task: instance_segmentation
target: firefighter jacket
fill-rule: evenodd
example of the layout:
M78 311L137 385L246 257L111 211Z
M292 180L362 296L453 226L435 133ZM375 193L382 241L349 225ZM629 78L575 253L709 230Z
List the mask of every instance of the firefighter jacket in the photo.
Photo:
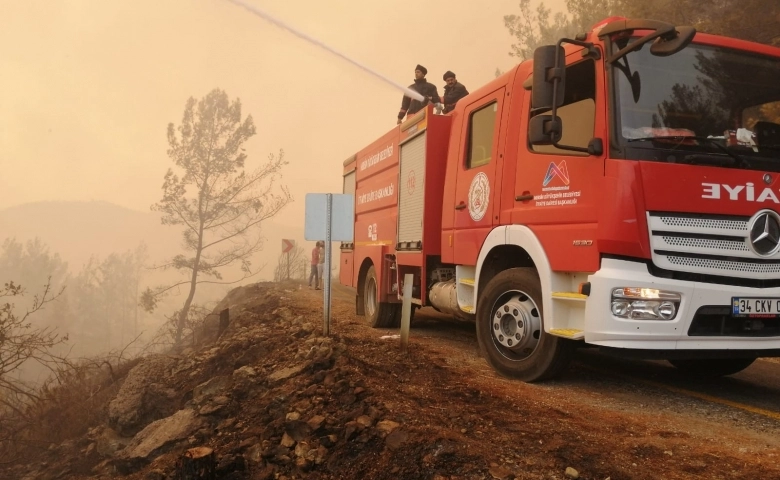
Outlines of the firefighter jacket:
M457 82L452 85L444 86L444 90L443 101L444 107L443 113L447 113L453 110L457 101L469 94L466 88L463 84Z
M402 100L401 108L398 115L398 120L403 119L406 114L411 115L419 111L431 101L434 103L441 103L441 101L436 86L424 79L415 79L415 83L409 86L409 88L416 91L425 97L423 103L406 96L404 96Z

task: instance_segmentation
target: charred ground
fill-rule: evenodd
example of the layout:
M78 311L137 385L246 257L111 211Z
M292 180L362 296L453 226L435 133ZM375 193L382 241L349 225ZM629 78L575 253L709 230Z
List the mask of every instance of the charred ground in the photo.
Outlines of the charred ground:
M699 416L685 417L671 407L664 417L639 405L629 407L601 393L562 388L559 383L527 384L500 378L479 358L467 327L451 327L449 339L413 331L409 354L402 353L397 339L381 337L396 331L368 329L354 313L354 304L347 296L334 298L332 335L322 336L321 292L299 290L297 285L268 283L234 289L214 311L230 308L231 324L218 338L216 319L201 332L197 346L178 354L150 356L132 366L114 395L106 397L99 420L83 428L89 433L52 446L33 462L6 466L1 478L85 478L176 479L177 465L186 449L203 446L214 450L217 478L248 479L504 479L581 478L586 479L779 478L777 427L774 422L755 431L730 422L709 421Z

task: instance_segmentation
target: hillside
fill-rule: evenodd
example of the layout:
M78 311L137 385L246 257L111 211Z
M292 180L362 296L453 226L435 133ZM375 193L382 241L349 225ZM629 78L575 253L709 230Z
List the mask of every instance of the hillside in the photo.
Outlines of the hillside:
M52 253L59 253L62 259L68 262L71 272L77 272L93 254L104 258L112 253L122 253L136 248L143 241L148 247L151 262L157 262L180 252L180 229L162 225L158 213L149 211L145 212L132 210L111 203L94 201L90 202L42 202L25 204L0 210L0 243L7 238L15 238L21 242L38 237L49 247ZM264 250L257 258L257 264L264 263L268 265L255 280L272 279L273 268L280 253L281 238L290 238L303 242L303 228L295 228L284 225L271 219L262 231L267 240Z
M355 306L349 292L335 291L332 335L323 336L319 293L291 284L256 284L234 289L213 311L230 308L230 322L220 336L215 316L198 337L198 344L178 354L156 355L129 363L95 389L63 408L49 409L41 421L38 456L0 468L0 478L37 479L258 479L436 479L598 479L779 478L777 427L773 424L747 430L741 417L728 412L685 417L681 414L702 408L692 401L653 396L654 402L670 410L662 416L648 407L646 394L621 402L634 388L611 380L607 389L590 392L563 384L530 385L497 377L475 353L469 327L451 328L446 336L415 332L409 354L402 353L392 331L370 329L351 313ZM204 454L201 475L182 476L189 455Z

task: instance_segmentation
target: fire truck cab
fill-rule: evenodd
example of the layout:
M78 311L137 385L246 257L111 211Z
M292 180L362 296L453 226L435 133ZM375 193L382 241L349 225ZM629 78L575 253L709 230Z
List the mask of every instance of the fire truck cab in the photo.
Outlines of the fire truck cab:
M554 377L565 369L575 348L587 344L618 355L667 359L676 367L696 375L727 375L744 369L760 356L780 356L780 84L780 48L700 33L656 21L611 18L597 24L590 32L536 50L533 61L526 61L460 100L452 113L435 116L430 105L344 162L344 192L355 195L355 238L340 250L340 283L356 287L356 308L374 328L399 325L403 275L414 274L413 302L416 307L428 306L475 324L482 355L499 373L529 382Z

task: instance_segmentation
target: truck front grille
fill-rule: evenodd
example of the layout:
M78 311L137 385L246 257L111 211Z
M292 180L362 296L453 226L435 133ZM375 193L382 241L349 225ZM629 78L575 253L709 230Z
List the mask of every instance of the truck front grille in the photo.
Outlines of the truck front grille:
M751 274L757 273L763 276L770 274L776 274L780 273L780 264L776 263L762 263L756 262L734 261L711 258L683 257L672 254L668 254L664 256L671 264L679 266L680 270L691 271L694 269L704 269L710 272L723 271ZM663 254L666 252L659 252Z
M780 278L780 253L768 258L759 257L748 246L750 217L718 215L669 213L664 212L648 212L647 216L653 265L666 271L745 279L767 280Z
M649 214L656 217L658 222L664 226L669 227L678 227L688 230L701 230L706 229L729 230L740 232L747 228L748 217L743 219L739 218L735 219L721 218L714 216L708 217L698 216L694 217L676 216L680 214L649 213Z

